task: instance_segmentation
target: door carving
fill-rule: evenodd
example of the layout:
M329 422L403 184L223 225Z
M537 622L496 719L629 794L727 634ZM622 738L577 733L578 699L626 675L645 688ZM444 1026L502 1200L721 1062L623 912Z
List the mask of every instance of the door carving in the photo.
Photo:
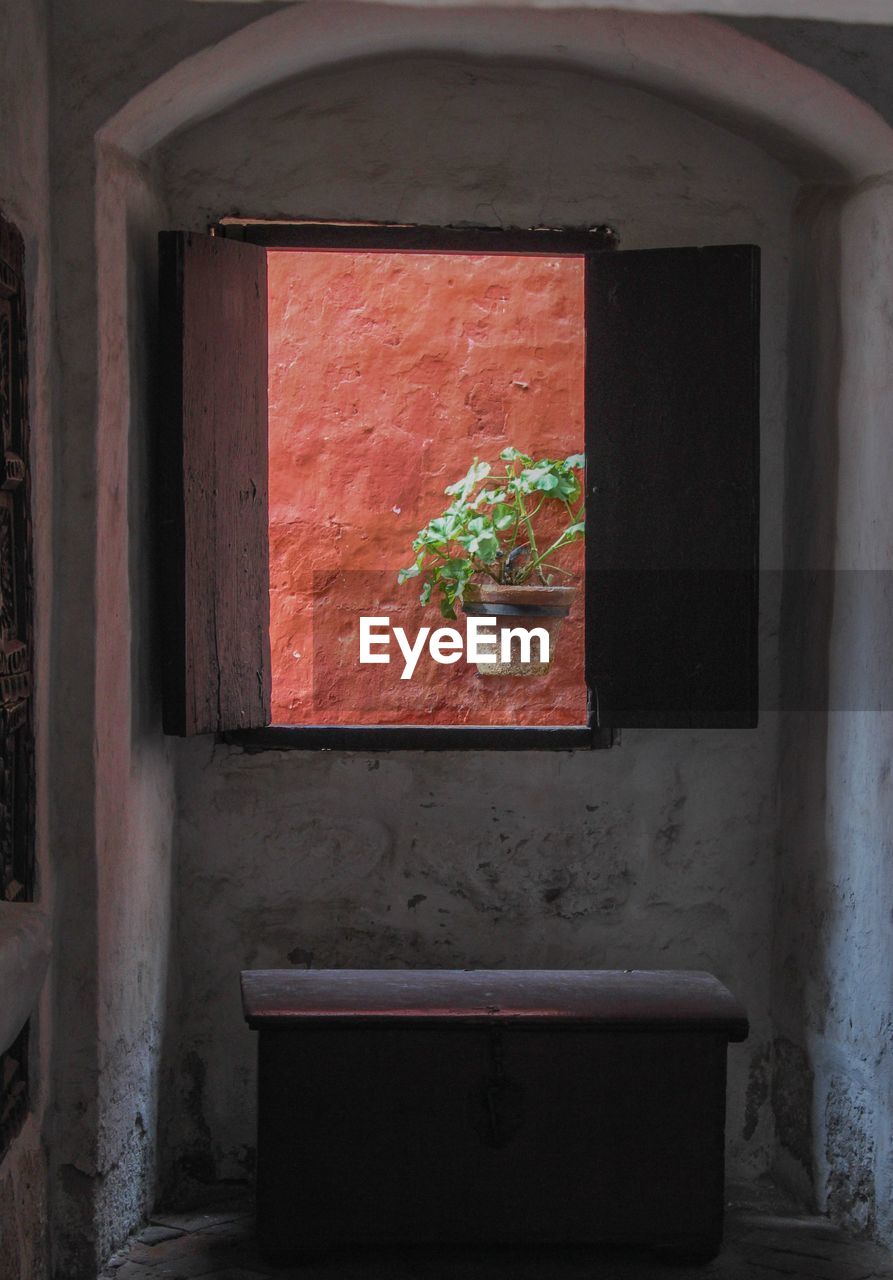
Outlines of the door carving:
M34 777L32 711L32 588L28 408L27 326L24 275L24 246L19 230L0 216L0 439L3 455L0 477L0 896L5 902L32 901L35 890L34 832ZM0 1060L0 1154L6 1148L28 1108L28 1026Z

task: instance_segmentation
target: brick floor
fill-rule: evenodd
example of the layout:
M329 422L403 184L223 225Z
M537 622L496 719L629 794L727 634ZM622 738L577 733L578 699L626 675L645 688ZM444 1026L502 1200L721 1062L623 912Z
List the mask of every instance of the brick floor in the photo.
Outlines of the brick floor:
M714 1262L696 1268L667 1265L640 1251L586 1247L550 1248L355 1247L335 1247L322 1259L297 1266L277 1266L265 1261L255 1242L250 1202L245 1198L223 1199L197 1213L158 1213L138 1236L110 1261L99 1280L257 1280L427 1280L781 1280L784 1276L812 1280L893 1280L893 1257L873 1244L846 1239L823 1218L800 1214L786 1206L772 1188L760 1182L730 1193L724 1250Z

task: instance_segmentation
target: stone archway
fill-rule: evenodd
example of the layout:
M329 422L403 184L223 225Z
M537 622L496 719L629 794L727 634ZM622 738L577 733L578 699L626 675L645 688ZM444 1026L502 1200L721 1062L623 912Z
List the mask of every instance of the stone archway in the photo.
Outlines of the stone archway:
M597 11L521 9L382 8L370 23L368 4L298 7L268 16L172 68L137 95L99 130L98 141L139 157L172 133L278 81L363 58L437 52L491 59L529 59L557 64L628 83L670 99L756 141L814 181L856 182L893 170L893 129L872 109L827 78L710 18Z
M90 498L94 545L92 614L95 621L93 715L101 748L91 764L94 852L97 881L89 909L93 915L99 1040L112 1041L116 1019L130 997L148 1024L163 1002L165 928L153 937L143 925L135 948L129 933L132 917L165 885L152 861L158 848L171 858L170 763L159 733L140 707L139 680L121 655L132 653L134 635L147 621L134 606L127 548L146 537L133 510L132 461L127 452L147 424L148 377L138 352L150 331L152 310L147 291L134 296L134 277L149 276L152 245L142 237L136 254L129 224L164 217L143 162L155 146L175 132L281 80L360 59L405 53L446 52L474 58L547 61L627 83L669 99L751 139L783 160L809 183L834 184L852 194L848 217L851 259L879 216L890 218L888 177L893 171L893 131L876 113L829 80L709 19L594 12L382 8L374 14L364 5L293 6L266 17L165 71L101 126L95 137L95 243L76 267L91 310L79 320L89 332L72 356L93 386L74 408L89 417L95 489ZM151 1194L152 1139L116 1142L116 1101L129 1091L147 1100L149 1131L158 1074L151 1044L143 1055L110 1060L96 1114L81 1123L92 1128L97 1166L114 1170L66 1209L74 1237L83 1218L91 1216L108 1238L121 1234ZM154 974L154 1006L144 996L143 952ZM870 302L853 296L847 304L857 326ZM822 305L834 309L840 298L827 294ZM60 1148L58 1163L75 1159ZM132 910L116 907L127 894Z

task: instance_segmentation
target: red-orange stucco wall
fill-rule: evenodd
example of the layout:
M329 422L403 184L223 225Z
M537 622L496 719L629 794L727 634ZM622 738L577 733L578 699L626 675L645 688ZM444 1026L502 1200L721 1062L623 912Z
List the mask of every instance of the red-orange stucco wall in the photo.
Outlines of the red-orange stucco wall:
M387 615L413 639L419 626L445 626L436 605L419 606L417 582L396 586L396 570L412 561L411 543L418 529L447 505L444 486L463 476L475 456L495 463L507 443L535 456L564 456L583 449L583 261L569 258L282 251L269 253L271 627L274 724L577 724L585 722L586 694L583 672L582 597L578 598L559 638L552 670L544 677L482 677L463 660L448 667L423 657L412 680L401 680L402 661L395 643L390 665L360 665L358 639L359 615ZM565 552L564 567L582 570L582 547Z

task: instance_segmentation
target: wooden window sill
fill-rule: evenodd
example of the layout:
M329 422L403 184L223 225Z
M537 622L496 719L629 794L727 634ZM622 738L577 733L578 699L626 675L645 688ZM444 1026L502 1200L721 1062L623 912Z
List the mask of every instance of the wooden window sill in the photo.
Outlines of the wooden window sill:
M607 749L618 740L614 730L584 726L528 727L491 726L289 726L273 725L265 728L225 733L222 740L252 752L275 750L389 751L394 750L544 750Z

